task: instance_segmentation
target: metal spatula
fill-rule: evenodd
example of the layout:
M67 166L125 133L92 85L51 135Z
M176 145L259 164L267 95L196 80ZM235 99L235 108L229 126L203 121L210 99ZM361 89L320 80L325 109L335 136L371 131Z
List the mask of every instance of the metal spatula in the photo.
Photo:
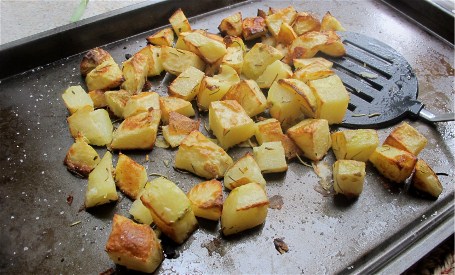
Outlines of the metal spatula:
M340 32L347 54L341 58L325 57L334 63L333 68L350 93L350 102L342 126L353 128L383 128L397 123L407 117L421 118L426 121L433 122L454 121L454 113L440 114L434 114L424 109L424 105L417 100L418 92L418 81L409 64L398 52L386 44L370 37L350 32Z

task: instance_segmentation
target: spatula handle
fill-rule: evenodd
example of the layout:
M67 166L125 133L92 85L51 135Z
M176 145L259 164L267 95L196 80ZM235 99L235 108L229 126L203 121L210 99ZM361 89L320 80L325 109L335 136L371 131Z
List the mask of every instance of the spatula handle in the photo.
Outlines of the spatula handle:
M455 116L454 112L442 114L435 114L425 109L423 104L417 101L408 109L409 113L411 113L413 117L422 119L429 122L440 122L453 121L455 120Z

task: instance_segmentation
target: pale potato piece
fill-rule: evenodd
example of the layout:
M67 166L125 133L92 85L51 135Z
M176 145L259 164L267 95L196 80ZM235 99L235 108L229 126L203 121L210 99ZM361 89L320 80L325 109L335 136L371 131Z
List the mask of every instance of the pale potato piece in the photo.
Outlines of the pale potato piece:
M314 63L302 68L296 69L292 77L293 78L298 79L306 83L307 83L312 80L322 79L335 74L335 72L329 68L326 67L322 64L318 63Z
M148 56L138 52L129 59L123 63L122 70L124 81L121 86L121 88L127 91L131 94L136 94L141 92L143 88L148 75L149 69L149 63Z
M174 48L166 46L161 46L161 53L160 57L163 68L168 72L175 75L178 75L189 67L192 66L202 71L204 70L205 64L203 60L197 55L193 52Z
M187 195L190 201L192 209L195 215L195 216L211 220L218 221L221 217L223 202L223 198L222 183L214 179L209 181L202 182L197 184L191 188Z
M290 66L286 64L279 60L275 60L272 64L268 65L263 73L258 77L256 81L259 87L262 88L270 88L273 83L281 79L289 78L293 75L292 70Z
M418 159L415 166L415 171L411 181L411 186L419 191L429 195L436 198L442 193L443 187L435 173L427 163L421 159Z
M320 51L324 53L325 54L335 57L340 57L345 55L346 54L346 50L340 38L335 31L324 31L323 33L327 36L327 40L326 43L320 46Z
M115 170L115 178L116 186L125 194L129 197L133 199L139 198L138 196L144 187L146 183L148 178L147 173L145 167L136 162L132 159L125 155L120 152L117 164Z
M93 108L89 106L85 106L80 109L69 117L67 119L71 135L75 138L81 135L87 139L88 144L100 146L103 146L110 143L112 139L113 132L113 126L108 113L106 110L102 109L93 110Z
M122 72L118 66L113 59L108 59L97 66L87 74L85 79L87 84L88 90L105 90L118 87L124 80Z
M214 63L225 55L227 51L226 46L221 40L221 42L201 33L197 32L186 32L181 34L186 45L190 51L196 54L206 62L210 64Z
M64 163L69 171L78 175L85 177L93 170L100 161L100 158L96 150L91 147L81 135L75 139L75 143L72 144L67 153L64 160Z
M161 54L161 49L162 48L151 45L147 45L138 52L147 57L148 66L148 70L147 75L149 77L160 75L164 70L160 56Z
M361 162L353 160L337 160L333 166L333 171L334 189L337 194L342 194L348 197L357 197L361 194L363 190L364 180L366 174L365 169L365 162Z
M165 46L171 46L173 45L174 37L174 33L172 29L173 28L165 28L163 29L158 31L152 35L148 36L146 39L148 42L154 45Z
M264 112L267 107L267 100L257 84L254 80L242 80L238 83L233 85L228 91L223 98L223 100L235 100L241 105L248 115L248 116L252 117Z
M242 185L253 182L260 184L265 190L266 182L261 172L260 168L253 157L251 153L248 152L226 171L224 178L224 186L231 190Z
M331 147L331 140L329 126L328 121L324 119L306 119L292 127L287 130L287 134L296 144L302 151L304 156L309 159L314 161L318 161L322 159L326 154Z
M185 193L173 182L162 177L151 181L148 187L146 188L141 196L141 200L146 207L150 210L153 220L159 229L166 235L178 244L182 244L198 226L198 224L192 209L191 204Z
M312 57L314 58L298 59L294 59L293 62L294 67L297 69L303 68L316 63L321 65L328 69L331 69L333 65L333 62L321 57Z
M226 100L222 101L215 101L210 104L209 111L209 127L220 143L221 147L227 149L252 137L255 131L255 126L254 122L238 102L234 100Z
M287 159L291 159L296 157L297 155L301 155L301 151L288 135L284 134L281 128L280 122L274 118L270 118L256 123L256 130L255 135L256 139L260 145L265 142L280 141L282 144L285 151L285 155Z
M286 23L282 23L278 34L276 37L276 41L285 45L289 45L293 40L297 38L297 35L293 29L290 25Z
M89 50L84 56L81 62L80 67L80 72L82 76L85 76L99 65L105 61L107 61L114 62L114 61L111 55L106 51L100 48L96 47L96 48Z
M194 130L199 130L200 120L196 121L189 118L176 112L171 112L169 118L169 125L162 126L162 131L164 139L169 143L171 147L176 147L180 145L184 138Z
M328 10L327 12L322 19L321 23L321 27L320 30L323 31L330 31L328 30L335 31L345 31L345 29L337 19L333 16L331 14Z
M191 31L191 25L190 25L188 20L181 9L176 10L173 15L169 18L169 22L170 22L173 29L178 36L181 34L179 33Z
M160 97L160 108L162 112L162 114L161 119L164 124L168 124L169 120L170 113L172 112L176 112L185 116L190 117L195 115L195 112L192 106L191 102L185 100L180 98L169 96L171 97Z
M123 117L126 118L143 112L147 112L151 108L156 110L160 109L159 94L155 92L143 92L139 94L131 96L124 107L123 112Z
M296 34L299 36L311 31L319 31L321 27L321 23L320 22L314 15L304 12L298 12L292 24L292 26Z
M85 91L81 86L72 86L65 90L66 91L62 94L62 98L63 100L65 105L71 114L75 112L79 109L85 106L95 107L94 106L94 104L91 98Z
M242 72L248 79L256 80L265 70L267 66L271 64L277 60L281 60L284 56L282 53L273 47L260 43L256 43L249 52L246 53L244 57L244 61L243 65Z
M241 36L242 34L243 27L242 26L242 16L241 12L237 12L223 19L218 27L219 30L222 35Z
M229 194L224 203L221 218L221 229L224 235L231 235L257 226L264 223L267 216L269 201L263 188L258 183L249 183L236 188Z
M191 172L201 177L209 179L219 178L224 176L225 172L233 163L233 161L229 155L220 147L211 141L201 133L198 131L193 131L181 142L175 158L175 167L179 169L183 169Z
M199 92L199 88L201 83L204 76L203 72L191 66L190 66L177 77L170 85L168 89L169 95L181 98L188 101L192 101L196 97Z
M242 35L245 40L252 40L256 38L260 37L266 34L267 32L265 20L261 17L249 17L242 20Z
M277 37L280 31L282 23L290 24L293 22L296 15L296 13L295 9L291 6L288 7L280 10L275 12L275 13L268 15L265 20L269 31L274 37Z
M136 224L129 219L114 213L114 215L112 226L112 230L107 241L105 249L112 261L117 264L125 266L129 269L149 273L154 272L160 265L164 258L163 252L160 241L151 227L147 225Z
M420 151L424 149L428 141L425 137L421 134L413 127L407 123L403 121L399 126L395 127L389 135L384 142L384 145L389 145L399 149L404 150L411 153L416 156L420 153Z
M241 37L226 35L223 39L223 41L228 48L231 47L240 47L245 53L247 50L247 48L243 41Z
M287 171L288 167L286 162L284 149L280 140L275 142L264 142L261 146L257 147L253 147L253 151L254 157L262 173L271 173L282 172Z
M232 68L226 65L221 65L219 74L212 77L204 77L200 86L199 94L197 96L197 102L199 110L208 110L211 102L218 101L222 99L223 97L234 84L240 82L240 78L236 71Z
M92 172L90 172L88 179L88 185L86 190L85 199L85 207L88 208L107 203L118 200L118 195L116 191L115 184L113 177L112 155L108 150L101 160Z
M149 209L145 206L144 205L140 199L140 195L138 199L137 199L133 202L129 211L129 214L133 216L134 220L142 224L149 225L153 224L153 218L151 214Z
M110 146L115 150L142 149L151 149L154 147L161 116L161 110L150 110L145 112L126 118L114 132L112 142Z
M226 55L222 58L221 62L221 66L222 65L228 66L232 68L240 75L242 70L244 60L243 55L244 55L244 51L241 47L237 46L232 46L227 48L227 50Z
M130 92L124 90L120 90L118 91L107 91L104 93L106 102L109 109L116 117L122 118L125 107L131 96Z
M325 119L331 124L338 124L342 122L348 107L349 99L350 99L349 94L340 78L336 75L334 75L321 79L313 80L309 81L308 85L313 92L317 100L317 105L316 118L320 118Z
M412 154L406 151L398 149L388 145L383 145L380 147L376 148L374 152L370 155L369 160L378 171L385 177L396 183L401 183L405 181L411 174L418 159Z
M107 107L107 103L104 95L105 91L103 90L93 90L88 93L93 103L93 107L97 109Z
M178 49L185 50L189 51L189 49L187 45L185 43L182 36L178 36L176 43L175 42L174 48Z
M345 130L336 132L331 134L332 144L332 149L338 161L343 159L361 161L366 162L370 156L377 147L379 143L378 135L376 130L370 129L359 129L355 130Z

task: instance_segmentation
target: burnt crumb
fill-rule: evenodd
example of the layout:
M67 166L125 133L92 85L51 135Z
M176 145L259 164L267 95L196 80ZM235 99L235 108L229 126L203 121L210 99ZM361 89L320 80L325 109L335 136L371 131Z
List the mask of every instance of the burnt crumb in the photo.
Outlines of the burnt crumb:
M283 254L289 251L288 245L283 241L285 239L283 238L275 238L273 242L274 242L275 249L281 254Z
M147 91L151 90L152 86L152 83L151 82L147 80L144 85L142 91Z
M224 256L225 255L225 251L223 245L222 247L222 242L220 238L218 238L220 237L212 239L212 240L205 243L201 244L201 247L203 247L207 249L209 256L212 256L213 252L215 252L219 254L220 256Z
M63 258L59 261L64 262L65 259Z
M269 198L269 208L274 209L282 210L281 209L284 203L283 201L283 197L279 195L275 195Z
M67 204L70 206L72 205L73 200L73 196L72 195L68 195L66 199Z
M112 268L110 268L98 274L103 275L112 275L116 273L114 269Z
M124 48L123 46L123 49L127 49L126 45Z
M127 60L131 58L133 56L130 54L125 54L125 59L127 59Z
M165 249L164 250L165 258L170 259L175 259L179 257L180 255L179 251L178 251L174 248L167 246L163 248Z

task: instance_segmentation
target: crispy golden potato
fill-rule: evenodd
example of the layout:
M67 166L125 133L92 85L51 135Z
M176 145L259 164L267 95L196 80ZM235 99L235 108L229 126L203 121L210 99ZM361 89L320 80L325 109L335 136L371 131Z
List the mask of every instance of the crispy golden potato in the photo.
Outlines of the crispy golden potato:
M81 62L80 67L80 72L82 76L86 76L89 72L96 68L97 66L106 61L115 62L110 54L106 51L102 49L97 47L88 51L84 56Z
M127 102L123 110L123 117L126 118L144 112L146 112L152 108L156 110L160 109L159 93L153 92L143 92L139 94L131 96Z
M308 32L315 31L320 31L321 27L321 23L320 22L314 15L304 12L298 12L292 24L292 26L297 36L300 36Z
M169 143L171 147L176 147L180 145L184 138L194 130L199 130L200 120L196 121L189 118L176 112L170 112L169 117L169 125L163 126L162 127L163 136L168 143Z
M162 112L162 114L161 119L164 124L168 124L171 111L172 112L176 112L185 116L190 117L195 115L195 112L191 103L191 102L185 100L180 98L174 97L168 96L170 97L160 97L160 108Z
M267 100L263 93L260 89L257 83L253 80L241 80L240 82L233 85L228 91L223 98L223 100L235 100L241 105L248 115L248 116L252 117L264 112L267 107Z
M178 36L181 34L179 33L191 31L191 25L190 25L188 20L185 15L181 9L176 10L173 15L169 18L169 22L170 22L173 29L177 35Z
M172 82L168 88L169 95L176 97L181 98L188 101L192 101L196 97L199 92L199 88L201 83L204 76L203 72L191 66L184 71Z
M124 80L122 72L118 66L113 59L108 59L97 66L87 74L85 79L87 84L88 90L106 90L118 87Z
M270 118L256 123L256 130L255 135L256 139L260 145L265 142L280 141L282 144L285 151L285 155L287 159L293 159L298 155L302 155L302 153L295 143L290 139L288 135L284 134L281 128L280 122L274 118Z
M376 148L374 152L370 155L369 160L378 171L385 177L396 183L403 183L411 174L418 159L412 154L406 151L398 149L388 145L383 145L383 146Z
M223 19L218 27L219 30L222 35L241 36L243 28L242 27L242 17L241 12L238 12L234 14L227 17Z
M118 200L118 195L115 187L115 183L113 177L112 155L108 150L98 164L90 173L88 179L88 183L85 196L85 207L88 208L108 203L114 201Z
M210 64L214 63L223 57L227 53L226 46L221 39L215 39L213 36L215 35L208 35L206 32L202 33L194 31L196 32L186 32L181 34L186 45L190 51L196 54L206 62Z
M419 191L429 195L436 198L442 193L443 187L436 174L426 162L419 158L416 163L415 168L415 172L412 178L411 182L411 186Z
M187 195L190 201L192 209L195 215L195 216L211 220L218 221L221 216L223 204L223 196L222 183L214 179L209 181L202 182L197 184L191 188Z
M311 58L299 59L294 59L293 62L294 67L297 69L304 68L314 64L317 64L322 66L326 68L327 69L331 69L333 65L334 64L330 61L324 58L320 57L315 57Z
M138 52L147 57L148 66L148 70L147 75L149 77L160 75L164 70L160 56L161 54L161 49L162 48L151 45L147 45Z
M427 143L427 139L421 134L413 127L407 123L403 121L399 126L395 127L389 135L384 142L384 145L389 145L399 149L407 151L416 156L423 150Z
M81 135L87 139L88 144L102 146L109 144L112 140L112 136L113 126L108 113L106 110L102 109L93 110L93 108L89 106L86 106L81 108L76 112L69 117L67 119L71 135L75 138Z
M358 129L354 130L345 130L336 132L331 135L333 151L338 161L339 160L343 159L361 161L366 162L370 156L377 147L379 143L378 135L376 130L370 129Z
M270 33L275 37L277 37L280 31L282 23L283 24L284 23L289 25L293 22L296 15L296 13L295 9L291 6L288 7L284 9L274 11L273 13L267 16L265 22L266 20L267 27Z
M175 75L178 75L191 66L203 71L205 67L205 63L199 56L194 53L189 51L172 48L173 47L163 46L161 49L161 53L160 57L162 64L163 68L168 72Z
M120 152L117 164L115 170L115 178L116 186L125 194L129 197L133 199L138 199L140 193L144 187L148 179L147 173L145 167L136 162L133 159L121 153Z
M265 189L266 182L261 172L260 168L253 157L251 153L248 152L236 162L226 171L224 179L224 186L231 190L237 187L253 182L257 183Z
M291 44L294 39L297 38L297 35L293 29L290 25L286 23L282 23L278 34L276 37L276 41L285 45L287 45Z
M225 56L223 57L221 61L221 65L223 65L228 66L232 68L240 75L242 70L244 59L244 51L241 47L233 46L232 46L227 48L227 52Z
M146 40L150 43L154 45L165 46L172 46L174 41L174 33L172 29L173 28L165 28L159 31L158 31L152 35L147 37Z
M226 47L240 47L245 53L247 49L247 48L244 43L244 42L241 37L228 35L223 38L223 42L225 43Z
M308 84L309 81L319 79L325 78L327 77L335 74L334 71L329 68L328 68L320 63L313 63L303 68L296 69L292 77L293 78L298 79Z
M105 91L103 90L93 90L88 93L88 94L92 100L93 104L93 107L97 109L107 107L107 103L104 95Z
M324 16L321 22L321 31L330 31L328 30L335 31L345 31L345 29L337 19L333 16L331 14L328 10L327 12Z
M278 80L283 79L290 78L292 75L292 71L290 66L286 64L279 60L276 60L276 61L269 65L267 67L263 73L258 77L256 81L259 87L262 88L270 88L273 83Z
M118 90L120 91L108 91L104 93L106 102L109 109L116 117L122 118L125 107L131 96L131 95L128 91L122 90Z
M252 40L256 38L260 37L266 34L267 32L265 20L261 17L247 17L249 18L245 18L242 22L242 35L245 40Z
M123 63L122 72L125 79L121 86L121 88L127 91L131 94L137 94L141 92L144 86L149 70L148 57L140 53L137 53L129 59Z
M334 189L337 194L342 194L348 197L358 197L363 190L364 178L366 174L365 169L365 162L361 162L353 160L338 160L333 164L333 169Z
M249 52L246 53L244 57L244 61L243 65L242 72L247 78L255 80L264 72L267 67L274 62L283 58L285 56L275 48L261 43L256 43Z
M85 177L87 177L100 161L100 158L96 150L91 147L86 141L84 137L80 135L75 139L75 143L72 144L67 153L64 160L64 163L69 171L78 175Z

